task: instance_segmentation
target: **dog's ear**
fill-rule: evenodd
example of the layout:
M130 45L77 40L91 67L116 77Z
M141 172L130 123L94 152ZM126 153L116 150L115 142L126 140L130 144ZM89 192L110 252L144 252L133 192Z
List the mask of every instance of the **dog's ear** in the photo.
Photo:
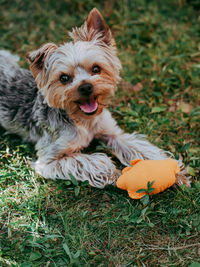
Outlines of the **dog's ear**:
M32 73L34 78L43 70L45 62L47 62L50 56L57 48L58 47L54 44L52 43L48 43L46 44L45 44L40 48L37 50L30 52L26 55L27 59L30 64L30 69Z
M97 34L101 34L101 39L102 37L103 41L109 45L111 44L112 36L109 26L106 23L103 17L99 11L95 8L93 9L92 9L86 21L86 23L88 31L89 32L93 31Z
M88 18L87 19L83 25L79 28L75 28L70 35L74 40L75 42L78 41L91 41L94 39L99 39L103 41L106 45L114 45L115 43L113 38L109 27L106 23L103 17L99 11L95 8L93 8L89 14Z

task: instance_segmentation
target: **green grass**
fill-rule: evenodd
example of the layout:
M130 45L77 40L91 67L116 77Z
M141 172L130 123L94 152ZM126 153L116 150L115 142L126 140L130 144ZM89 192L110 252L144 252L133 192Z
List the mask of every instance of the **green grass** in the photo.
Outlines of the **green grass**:
M81 25L91 8L95 6L103 13L115 36L121 61L123 65L122 80L115 98L110 105L110 109L121 127L129 132L136 131L146 134L151 141L162 148L172 151L177 158L182 157L185 163L190 166L190 172L192 176L192 187L171 188L158 195L152 196L145 206L141 201L129 199L127 193L111 186L101 191L84 184L71 183L59 180L53 181L44 179L35 174L28 165L28 161L35 157L33 146L23 142L16 136L10 135L0 128L0 266L110 266L191 266L198 266L199 257L200 205L200 183L199 179L200 167L200 106L200 32L199 27L200 17L198 0L162 1L127 0L121 1L103 1L99 4L92 0L86 1L55 1L51 0L35 1L22 0L10 1L0 0L1 9L0 48L7 49L21 56L20 66L28 67L24 57L27 52L39 47L43 43L50 41L58 43L67 40L65 33L74 26ZM106 151L106 147L96 141L89 150Z

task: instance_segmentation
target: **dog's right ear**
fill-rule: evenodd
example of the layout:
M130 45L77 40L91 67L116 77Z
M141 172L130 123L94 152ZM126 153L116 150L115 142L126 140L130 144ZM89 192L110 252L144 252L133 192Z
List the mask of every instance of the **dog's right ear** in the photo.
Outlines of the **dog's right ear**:
M34 78L36 78L38 74L42 71L45 63L57 48L57 46L53 43L48 43L46 44L45 44L40 48L39 49L28 53L26 56L27 59L30 64L30 69Z

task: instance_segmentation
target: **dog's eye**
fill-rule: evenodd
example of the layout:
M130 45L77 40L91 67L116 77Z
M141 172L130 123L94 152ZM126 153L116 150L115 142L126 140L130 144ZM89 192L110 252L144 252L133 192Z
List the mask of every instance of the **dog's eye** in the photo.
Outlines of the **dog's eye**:
M60 81L62 84L66 84L70 82L71 80L72 82L72 77L66 74L62 74L60 77Z
M97 65L95 65L94 67L93 65L92 72L95 74L97 74L101 72L101 68Z

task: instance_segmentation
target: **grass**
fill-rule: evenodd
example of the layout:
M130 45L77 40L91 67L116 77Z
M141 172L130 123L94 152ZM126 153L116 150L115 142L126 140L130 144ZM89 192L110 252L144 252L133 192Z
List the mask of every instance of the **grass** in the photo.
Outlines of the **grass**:
M24 55L47 41L59 43L66 40L65 32L73 26L80 25L94 5L100 9L113 32L118 46L119 56L123 64L122 81L110 108L121 127L129 132L136 131L146 134L151 142L174 153L177 159L181 156L185 163L190 166L189 171L192 176L192 187L171 188L158 195L151 197L147 203L130 199L126 192L110 186L101 191L84 184L59 180L53 181L44 179L35 174L28 165L28 161L35 157L33 146L22 142L17 136L9 135L4 129L0 130L0 266L18 266L22 267L39 266L184 266L197 267L200 255L199 244L200 218L200 183L199 179L200 167L200 107L200 77L200 32L199 27L200 17L198 0L184 1L158 1L137 0L133 1L102 1L98 3L92 0L86 1L56 1L50 0L36 1L20 0L10 1L0 0L1 8L0 47L21 55L21 66L28 67ZM106 147L99 142L92 144L91 150L106 151Z

